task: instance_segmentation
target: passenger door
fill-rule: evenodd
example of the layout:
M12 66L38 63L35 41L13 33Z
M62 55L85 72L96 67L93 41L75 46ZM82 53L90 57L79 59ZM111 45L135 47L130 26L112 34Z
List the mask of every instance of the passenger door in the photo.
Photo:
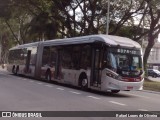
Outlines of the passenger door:
M63 78L62 73L62 49L57 48L56 60L55 69L55 79L59 79L59 80Z
M100 83L101 85L101 63L100 65L101 61L101 49L97 47L93 47L92 50L92 60L91 75L91 81L90 85L93 86L98 87L99 85Z
M28 74L30 65L31 54L31 50L29 50L27 51L26 64L26 71Z

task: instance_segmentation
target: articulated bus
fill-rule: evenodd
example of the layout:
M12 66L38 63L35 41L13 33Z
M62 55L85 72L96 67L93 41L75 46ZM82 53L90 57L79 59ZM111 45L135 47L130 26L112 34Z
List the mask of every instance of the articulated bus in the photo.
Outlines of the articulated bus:
M49 81L55 81L59 83L68 84L81 87L84 89L89 88L94 90L103 91L110 91L117 94L121 90L125 91L136 90L142 90L143 88L144 74L143 70L142 55L142 50L140 45L136 42L128 38L110 35L90 35L88 36L77 37L71 38L59 39L44 41L36 42L17 46L10 49L9 52L7 70L18 76L19 74L32 77L38 79L43 79Z

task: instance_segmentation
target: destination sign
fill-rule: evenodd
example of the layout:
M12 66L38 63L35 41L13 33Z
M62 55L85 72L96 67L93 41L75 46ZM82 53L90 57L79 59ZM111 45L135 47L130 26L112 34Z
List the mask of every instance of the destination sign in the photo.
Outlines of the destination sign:
M140 50L129 49L123 48L111 48L112 53L113 52L125 54L129 54L140 55Z

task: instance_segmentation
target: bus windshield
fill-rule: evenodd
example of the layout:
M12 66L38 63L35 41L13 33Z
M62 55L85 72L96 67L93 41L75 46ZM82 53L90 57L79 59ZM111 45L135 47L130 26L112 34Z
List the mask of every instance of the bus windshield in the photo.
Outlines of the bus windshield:
M114 50L109 50L108 52L108 49L105 53L104 58L104 64L103 68L108 68L116 72L122 76L131 76L129 77L134 76L132 77L139 76L142 72L142 62L141 55L134 53L136 54L132 54L132 52L127 51L130 53L125 53L121 51L122 52L116 52L116 50L112 51Z

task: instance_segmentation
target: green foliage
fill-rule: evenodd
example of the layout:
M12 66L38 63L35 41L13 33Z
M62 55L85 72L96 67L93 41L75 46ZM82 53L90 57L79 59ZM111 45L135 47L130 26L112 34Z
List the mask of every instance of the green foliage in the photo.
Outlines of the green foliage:
M147 90L157 91L160 92L160 82L149 81L145 80L144 85L144 89Z
M53 39L59 37L61 38L66 37L70 37L86 35L92 34L105 33L106 31L106 14L108 13L107 8L108 4L108 0L0 0L0 18L2 18L6 24L6 29L10 30L9 34L12 36L12 40L17 43L20 44L43 40ZM151 48L156 37L160 30L160 26L156 25L158 24L160 9L160 4L159 0L114 0L115 1L110 0L110 24L109 34L118 35L128 37L140 42L141 38L145 35L151 35L149 41L151 46L148 46ZM143 32L142 28L143 24L143 18L145 21L145 27L151 30ZM146 54L145 61L148 55Z
M102 0L97 0L93 1L87 0L66 0L68 1L60 0L24 0L12 0L12 10L14 11L12 14L12 18L17 19L19 23L21 36L21 43L32 42L27 40L30 39L38 40L47 39L51 39L55 38L59 36L64 37L64 36L69 37L85 35L102 33L105 33L106 19L107 7L108 1ZM136 0L136 5L131 2L126 0L124 1L116 0L118 1L111 1L111 8L110 10L112 14L110 14L110 16L113 22L111 23L110 24L110 33L119 35L128 36L132 38L132 31L127 28L122 28L123 24L127 22L127 20L131 19L132 17L131 15L135 13L137 8L139 8L140 2L138 3ZM130 12L134 10L135 8L135 12Z
M6 63L7 61L8 52L9 48L13 47L13 45L17 45L14 43L16 42L12 40L12 36L10 32L10 30L6 29L7 27L4 21L2 20L0 20L1 25L0 26L0 30L1 28L0 32L0 36L1 40L0 38L1 52L2 50L1 54L0 59L1 57L0 62L1 63Z

